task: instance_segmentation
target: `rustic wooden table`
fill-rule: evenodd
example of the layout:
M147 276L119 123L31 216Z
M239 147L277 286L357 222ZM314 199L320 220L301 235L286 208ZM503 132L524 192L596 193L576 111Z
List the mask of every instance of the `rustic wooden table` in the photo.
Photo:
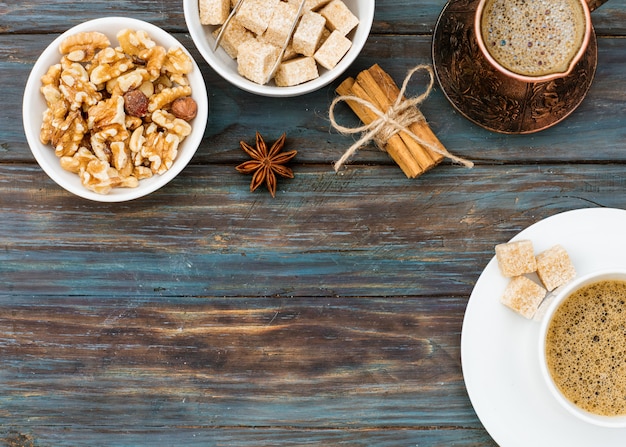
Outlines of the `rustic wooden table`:
M530 224L563 211L589 207L623 207L626 124L626 1L612 0L594 12L599 54L596 78L583 104L567 120L543 132L523 136L492 133L470 122L453 110L438 87L421 109L448 150L477 163L472 170L447 162L411 181L386 156L371 145L362 150L347 168L336 175L331 165L353 141L330 130L327 111L337 84L296 99L263 98L240 91L216 75L201 58L187 33L180 1L113 0L0 2L0 70L3 105L0 109L0 444L12 446L247 446L316 445L453 447L496 445L475 414L464 385L460 356L461 327L468 298L496 243L505 242ZM85 20L116 14L145 20L169 30L191 50L203 72L210 96L210 116L203 143L189 166L172 183L143 199L119 204L94 203L72 196L52 182L35 162L23 133L20 114L25 81L38 55L59 33ZM431 63L431 35L445 0L379 0L370 40L346 77L378 63L399 81L414 64ZM238 141L252 142L256 129L270 141L287 131L288 146L300 152L292 165L296 179L280 181L275 200L266 191L248 192L249 179L233 168L245 158Z

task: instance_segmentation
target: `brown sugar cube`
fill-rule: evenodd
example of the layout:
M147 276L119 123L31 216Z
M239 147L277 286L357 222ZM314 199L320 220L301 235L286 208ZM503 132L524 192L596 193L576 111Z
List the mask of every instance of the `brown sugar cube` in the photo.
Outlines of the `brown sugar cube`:
M274 9L273 14L264 35L264 40L282 48L288 41L294 22L298 15L298 7L289 3L281 1Z
M320 39L320 41L316 50L320 48L326 41L331 34L331 31L327 28L325 27L322 33L322 35Z
M273 45L255 39L245 42L239 46L238 53L238 70L239 74L254 82L261 84L265 83L276 61L280 54L280 49Z
M319 75L316 62L313 57L301 57L284 62L280 65L276 72L275 79L276 86L294 86L317 78Z
M304 11L307 11L319 9L321 7L330 2L330 0L305 0L304 9ZM294 4L299 7L301 3L302 0L287 0L288 3Z
M323 43L314 55L316 61L323 67L329 70L333 69L351 48L352 42L339 32L337 31L333 31L326 41Z
M225 30L221 40L220 45L232 59L236 59L238 56L238 49L241 44L249 40L256 39L253 33L244 27L234 18L229 24ZM211 34L216 38L222 28L218 28Z
M224 23L230 14L230 6L231 8L230 0L199 0L199 4L200 20L202 25L220 25Z
M300 55L300 54L296 52L293 48L292 41L290 40L286 47L282 57L282 61L286 61L294 58ZM273 45L279 48L279 51L282 47L282 45L280 46L274 45L273 43L269 42L265 39L265 33L264 35L256 37L256 40Z
M528 239L519 241L496 245L495 249L498 265L503 276L508 277L513 277L537 271L537 265L532 242Z
M556 245L536 256L537 264L537 273L540 279L549 292L575 278L576 271L566 250L561 245Z
M338 31L345 36L359 24L359 20L341 0L333 0L318 11L327 20L329 29L332 31Z
M329 0L306 0L305 3L305 8L309 10L313 10L313 11L317 10L331 1Z
M283 54L282 61L286 61L294 58L298 56L300 54L295 51L293 47L292 42L290 42L287 46Z
M235 16L243 26L257 35L262 35L268 27L273 14L274 9L281 3L280 0L244 0Z
M311 11L307 11L302 17L293 37L293 47L296 52L306 56L313 56L318 47L319 43L324 32L326 21L323 16Z
M305 3L305 9L314 11L320 8L330 2L330 0L306 0ZM300 1L298 0L293 0L296 1Z
M548 292L541 286L528 278L524 276L519 276L512 279L507 286L501 298L501 303L528 319L531 319Z

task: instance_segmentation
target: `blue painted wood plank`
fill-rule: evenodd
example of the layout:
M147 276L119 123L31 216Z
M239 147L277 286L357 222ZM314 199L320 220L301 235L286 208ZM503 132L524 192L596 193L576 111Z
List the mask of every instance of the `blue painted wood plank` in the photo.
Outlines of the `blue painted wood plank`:
M194 50L194 55L199 62L209 90L210 115L204 140L195 158L194 163L235 163L241 159L240 140L251 142L257 129L271 141L287 131L290 145L299 150L298 161L328 165L340 157L353 141L332 130L328 118L328 108L335 96L334 89L342 79L378 63L400 83L409 69L418 64L430 62L430 39L426 37L404 36L380 36L367 44L361 56L342 78L328 87L302 98L281 99L260 97L240 91L216 75ZM588 96L579 108L563 122L543 132L529 136L501 135L483 129L458 115L437 87L422 109L432 128L450 151L478 162L497 163L522 162L547 162L591 160L626 160L623 144L626 139L626 94L623 88L625 68L626 39L600 39L599 44L599 58L597 74ZM0 161L34 163L22 129L22 93L34 60L47 44L38 36L25 36L4 44L0 35L0 72L7 88L6 105L0 112ZM357 161L364 163L390 163L387 156L370 145L359 153ZM358 125L350 109L340 107L337 112L340 123L348 125ZM421 94L425 79L417 79L408 92ZM194 48L188 37L178 36L190 48ZM597 150L598 143L602 145L602 151Z
M613 0L594 13L599 52L598 73L588 97L573 115L556 127L532 136L506 136L485 131L457 115L437 87L422 109L447 149L478 163L472 171L446 162L418 179L408 181L387 156L369 145L338 175L330 166L353 140L329 129L327 110L339 81L313 94L294 99L261 98L239 91L217 76L200 57L187 33L180 1L21 1L0 4L0 70L4 103L0 113L0 443L11 447L184 445L193 446L316 445L454 447L495 446L472 409L464 387L460 361L460 335L465 305L476 279L493 254L493 247L532 223L562 211L586 207L625 207L623 178L626 104L623 55L626 51L626 3ZM21 130L21 99L25 81L38 55L57 34L80 22L105 15L137 17L173 31L198 60L210 92L211 116L205 137L190 166L171 184L144 199L122 204L91 203L60 190L34 162ZM372 35L346 77L378 63L399 82L412 65L430 62L431 33L445 0L379 0ZM270 140L287 131L289 145L298 150L294 179L280 182L276 200L263 191L248 192L249 177L235 173L234 166L245 159L238 141L251 140L258 129ZM346 108L341 118L357 123Z
M113 2L102 0L95 0L88 2L77 2L70 0L57 0L53 2L42 0L23 0L18 2L7 2L0 5L0 13L3 18L0 33L59 33L83 21L104 16L120 16L132 17L148 21L173 32L187 32L181 1L165 0L150 1L146 0L117 0ZM424 34L431 33L435 23L447 0L377 0L375 22L373 29L374 33L409 34ZM626 35L626 4L619 0L612 0L594 12L593 18L596 31L603 35Z
M0 294L0 355L4 362L0 374L0 422L4 428L34 437L40 445L134 445L145 445L155 439L167 440L174 432L184 439L196 432L199 442L231 442L235 445L249 445L265 434L278 446L291 438L311 442L363 442L379 438L381 443L418 442L428 445L449 439L453 446L488 440L468 401L461 377L458 340L465 303L464 298L416 299L265 299L261 298L219 299L132 297L18 297ZM430 432L434 426L448 427L449 434ZM103 437L113 435L113 441L102 442ZM149 436L143 441L137 441L139 435Z
M162 296L336 296L398 296L448 293L468 295L479 273L493 255L493 245L507 240L521 229L556 212L592 206L625 207L623 169L621 164L568 164L562 165L485 165L470 169L446 164L415 180L407 180L396 166L352 166L338 176L330 167L296 166L295 179L280 183L276 200L264 191L248 192L249 177L237 173L232 166L190 166L172 184L137 202L117 204L92 203L75 197L57 187L36 167L0 166L0 202L3 249L0 253L0 285L15 295L141 295L149 291Z
M354 447L370 447L374 445L381 447L414 446L425 447L497 447L484 431L468 429L443 430L434 428L421 430L406 429L364 430L338 430L331 428L320 430L281 429L272 427L254 427L248 430L243 430L238 427L200 427L183 427L172 430L146 429L129 429L121 431L101 430L89 430L66 427L60 432L55 428L45 427L25 433L15 430L9 430L5 438L9 447L90 447L96 444L105 444L109 447L135 447L139 445L154 445L196 447L217 446L242 447L257 447L261 445L280 447L291 446L348 445Z

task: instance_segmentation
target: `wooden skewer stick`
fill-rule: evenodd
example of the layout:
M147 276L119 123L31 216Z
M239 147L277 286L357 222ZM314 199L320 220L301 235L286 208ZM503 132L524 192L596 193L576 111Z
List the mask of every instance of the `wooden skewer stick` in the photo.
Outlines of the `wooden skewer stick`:
M272 68L269 72L265 80L264 84L266 84L272 79L282 60L285 52L287 48L300 18L302 14L306 0L301 0L299 8L294 20L292 24L286 40L283 45L279 54Z
M223 37L225 31L241 6L244 0L238 0L238 1L230 13L226 20L222 25L218 34L216 37L214 46L212 51L217 51Z

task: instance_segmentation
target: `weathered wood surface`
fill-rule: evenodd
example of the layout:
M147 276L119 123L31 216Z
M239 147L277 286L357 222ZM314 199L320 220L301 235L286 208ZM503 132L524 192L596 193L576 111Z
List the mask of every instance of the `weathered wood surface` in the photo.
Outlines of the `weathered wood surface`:
M298 99L261 98L237 90L218 77L199 56L187 34L180 1L25 1L0 3L0 70L3 104L0 117L0 445L23 446L243 446L314 445L459 447L495 445L472 409L464 387L460 361L460 334L464 310L474 283L493 254L493 247L532 223L562 211L586 207L625 207L624 190L626 82L626 1L611 0L594 13L600 60L594 84L584 103L565 122L530 137L488 133L456 114L437 88L422 109L448 150L477 162L472 171L446 162L417 180L407 180L386 155L369 146L339 175L330 167L352 140L330 130L326 111L333 96L333 86ZM37 56L57 34L81 21L105 15L126 15L146 20L172 31L195 55L210 91L211 115L203 143L189 167L171 184L146 198L123 204L92 203L69 195L49 180L31 156L21 126L21 100L26 78ZM430 35L445 1L380 0L372 34L362 54L346 75L353 75L377 62L399 80L412 65L430 62ZM256 129L272 140L286 130L290 147L298 149L293 180L280 182L276 200L262 191L248 193L249 177L238 174L233 167L245 158L237 142L252 139ZM350 123L350 111L341 114Z

